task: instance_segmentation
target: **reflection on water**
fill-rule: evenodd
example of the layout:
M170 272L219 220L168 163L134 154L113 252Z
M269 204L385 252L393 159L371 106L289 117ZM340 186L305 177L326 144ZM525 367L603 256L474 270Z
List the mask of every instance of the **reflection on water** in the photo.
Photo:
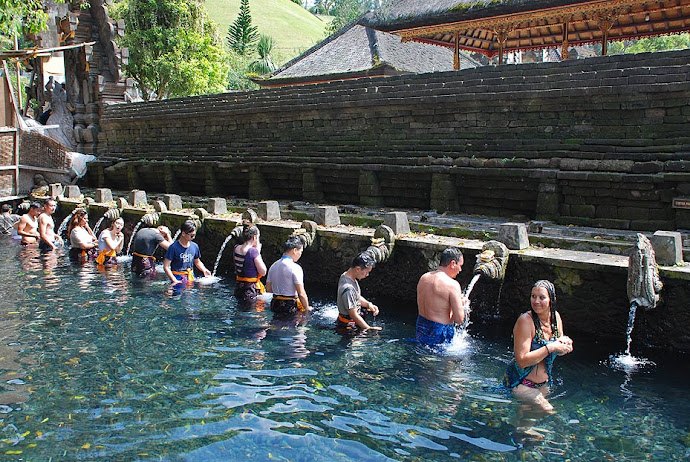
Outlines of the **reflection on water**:
M557 382L552 400L557 413L532 420L542 439L522 439L518 428L525 423L518 404L498 384L511 354L509 340L461 336L441 354L413 344L414 325L384 314L374 322L385 329L350 337L339 336L332 327L338 312L331 298L325 296L308 319L292 322L274 320L263 299L255 306L238 308L226 280L190 287L178 295L168 294L169 285L160 274L153 280L132 279L127 261L100 272L94 265L72 266L62 251L49 254L3 242L9 256L0 265L0 283L5 288L0 303L0 453L5 459L46 460L290 460L365 461L392 460L683 460L689 456L687 366L683 361L672 369L662 363L635 373L607 367L604 353L563 358L556 366Z

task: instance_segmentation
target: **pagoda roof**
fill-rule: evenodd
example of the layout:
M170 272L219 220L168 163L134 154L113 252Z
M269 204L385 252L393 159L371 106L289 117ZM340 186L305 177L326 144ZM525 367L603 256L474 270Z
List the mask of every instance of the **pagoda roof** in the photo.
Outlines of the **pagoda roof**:
M411 40L450 47L454 47L457 39L459 48L493 57L501 48L504 52L538 48L559 47L565 42L571 46L608 40L622 40L650 36L682 33L690 30L690 0L438 0L398 0L362 18L361 23L379 30L397 34L405 41Z

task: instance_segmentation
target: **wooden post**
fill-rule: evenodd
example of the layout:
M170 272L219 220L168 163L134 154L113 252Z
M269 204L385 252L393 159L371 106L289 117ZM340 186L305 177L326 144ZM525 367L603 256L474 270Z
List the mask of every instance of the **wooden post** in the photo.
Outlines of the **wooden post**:
M568 47L569 49L569 34L568 27L569 25L567 21L563 23L563 34L562 49L561 54L562 60L567 60L569 56Z
M459 32L456 31L454 35L454 70L460 70L461 66L460 64L459 45Z
M18 99L17 110L19 110L22 106L22 94L20 76L20 68L19 59L17 59L16 66L17 88ZM14 49L19 50L17 34L14 37Z

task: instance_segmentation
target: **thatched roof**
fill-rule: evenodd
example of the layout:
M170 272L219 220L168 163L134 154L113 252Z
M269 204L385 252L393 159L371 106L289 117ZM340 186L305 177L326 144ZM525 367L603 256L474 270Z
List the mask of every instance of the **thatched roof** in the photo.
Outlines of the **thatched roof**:
M547 8L585 3L591 0L422 0L393 0L388 4L366 16L362 23L382 30L393 30L402 28L415 27L421 25L440 24L468 19L481 18Z
M274 72L266 79L256 80L260 85L272 84L330 80L378 75L389 75L401 73L418 73L453 70L453 51L447 48L414 42L401 43L400 37L384 32L371 29L356 23L352 23ZM478 63L461 53L461 68L477 67Z

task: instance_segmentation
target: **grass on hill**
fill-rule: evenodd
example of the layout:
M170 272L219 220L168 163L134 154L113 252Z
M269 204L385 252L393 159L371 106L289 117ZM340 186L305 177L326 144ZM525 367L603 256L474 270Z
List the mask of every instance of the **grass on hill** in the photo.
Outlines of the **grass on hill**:
M258 27L259 33L272 36L275 41L273 54L274 61L278 66L295 57L326 37L326 31L330 18L318 17L290 0L250 0L249 5L252 18L252 24ZM240 5L240 0L206 0L205 3L210 19L219 25L219 31L225 40L229 26L238 16Z

